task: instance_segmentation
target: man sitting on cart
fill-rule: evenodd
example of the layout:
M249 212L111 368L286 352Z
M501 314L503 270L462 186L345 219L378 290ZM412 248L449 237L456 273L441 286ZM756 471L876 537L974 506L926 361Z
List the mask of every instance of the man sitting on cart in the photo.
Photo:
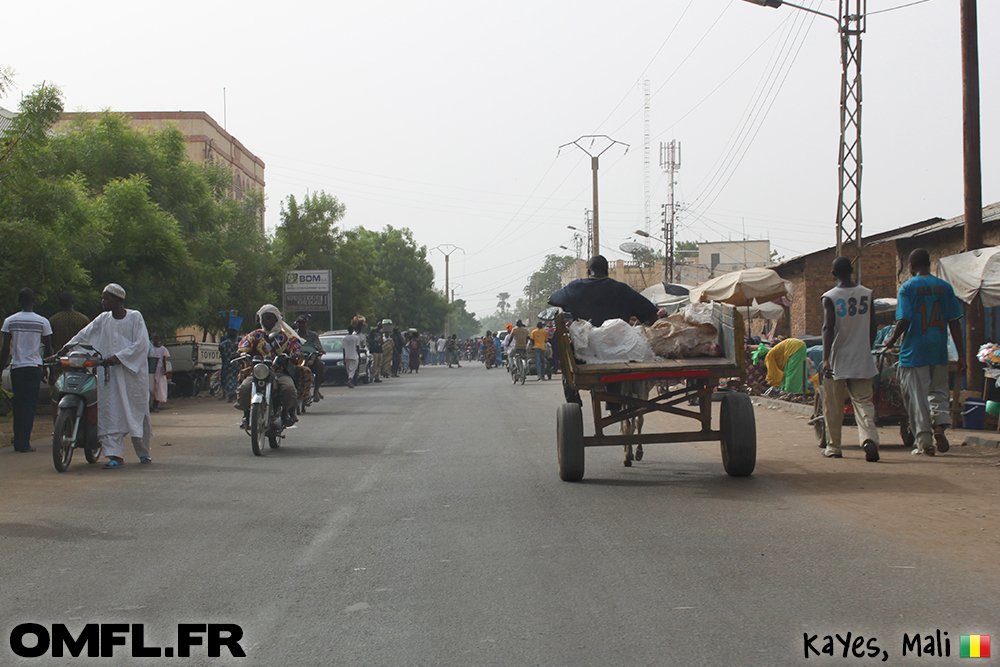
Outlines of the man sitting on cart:
M650 324L656 320L658 308L650 301L628 285L610 278L608 261L603 255L596 255L588 261L588 278L573 281L551 295L548 301L550 305L561 307L565 311L571 313L575 319L589 321L595 326L599 327L607 320L618 318L628 322L633 316L643 323Z
M603 255L596 255L588 261L588 278L573 281L551 295L548 301L550 305L559 307L579 320L586 320L599 327L607 320L618 318L627 322L634 316L642 323L650 324L657 319L658 307L627 284L611 279L608 275L608 261ZM578 391L570 389L564 376L563 381L566 401L583 405Z

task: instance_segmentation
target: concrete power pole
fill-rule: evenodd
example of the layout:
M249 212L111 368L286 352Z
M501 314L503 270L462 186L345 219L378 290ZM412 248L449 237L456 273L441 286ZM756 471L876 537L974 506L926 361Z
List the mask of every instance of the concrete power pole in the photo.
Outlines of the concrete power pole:
M624 146L627 154L629 145L613 139L606 135L584 135L573 141L559 147L559 153L565 146L574 145L591 157L593 202L592 239L591 256L600 254L599 227L598 184L599 156L617 144ZM607 140L608 144L601 150L595 153L590 152L594 144L599 139ZM580 142L590 139L589 146L585 147Z

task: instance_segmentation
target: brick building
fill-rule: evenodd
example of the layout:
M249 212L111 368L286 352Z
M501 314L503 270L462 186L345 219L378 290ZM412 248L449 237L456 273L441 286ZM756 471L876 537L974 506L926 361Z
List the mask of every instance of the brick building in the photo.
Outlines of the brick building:
M895 298L899 286L910 278L908 267L908 255L914 248L923 247L930 252L932 259L932 273L936 273L938 258L964 252L964 215L948 219L934 218L864 238L861 265L861 283L873 290L875 298ZM787 309L789 317L778 322L778 333L795 336L821 334L823 318L821 295L835 284L829 271L837 252L832 247L785 261L772 268L793 284L794 294L791 307ZM984 245L1000 245L1000 202L984 207ZM997 315L987 311L987 336L997 329L993 322ZM895 317L886 315L887 323L891 323Z
M786 307L789 316L778 322L777 333L788 336L821 335L823 319L821 296L835 284L831 272L832 263L836 256L835 246L788 260L772 267L781 277L792 282L794 295L790 307ZM896 250L892 243L879 243L892 237L913 232L930 225L942 222L942 218L934 218L906 227L863 238L864 249L861 260L861 283L873 290L874 298L894 298L898 289L896 273Z

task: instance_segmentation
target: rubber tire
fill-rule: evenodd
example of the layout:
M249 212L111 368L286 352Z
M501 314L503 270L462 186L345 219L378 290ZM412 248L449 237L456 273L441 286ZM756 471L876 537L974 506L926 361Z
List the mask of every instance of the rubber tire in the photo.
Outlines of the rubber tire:
M102 449L98 441L92 448L87 446L84 447L85 456L88 463L93 464L98 461L102 453ZM87 430L89 427L86 422L86 415L84 415L84 423L81 424L81 433L77 435L83 442L87 442L89 439Z
M250 414L251 440L252 450L255 456L262 456L264 452L263 447L267 427L266 420L266 413L261 403L251 404Z
M268 435L268 444L271 449L278 449L280 446L280 438L276 435Z
M725 393L722 398L720 414L721 449L724 468L730 476L743 477L751 475L755 467L756 457L756 429L753 405L749 395L741 393Z
M53 433L53 462L56 470L61 473L67 470L71 461L73 452L72 443L68 447L65 442L72 436L72 432L74 425L74 414L72 410L65 409L59 411L56 421Z
M580 481L584 477L585 465L585 449L583 443L583 416L581 406L575 403L566 403L559 406L557 410L557 451L560 477L563 481L570 482Z
M521 366L520 377L520 384L524 385L527 379L528 371L527 362L523 362L525 363Z
M905 420L900 423L900 435L904 446L909 448L915 446L915 437L910 429L908 421Z

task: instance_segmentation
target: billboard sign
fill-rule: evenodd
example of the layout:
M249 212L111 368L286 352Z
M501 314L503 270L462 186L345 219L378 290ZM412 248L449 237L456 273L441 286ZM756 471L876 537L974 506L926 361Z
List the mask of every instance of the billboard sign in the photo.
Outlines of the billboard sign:
M306 293L320 293L329 294L331 285L330 282L330 270L297 270L286 272L284 290L286 295Z
M330 306L329 293L291 293L285 295L285 310L295 312L307 312L329 310Z

